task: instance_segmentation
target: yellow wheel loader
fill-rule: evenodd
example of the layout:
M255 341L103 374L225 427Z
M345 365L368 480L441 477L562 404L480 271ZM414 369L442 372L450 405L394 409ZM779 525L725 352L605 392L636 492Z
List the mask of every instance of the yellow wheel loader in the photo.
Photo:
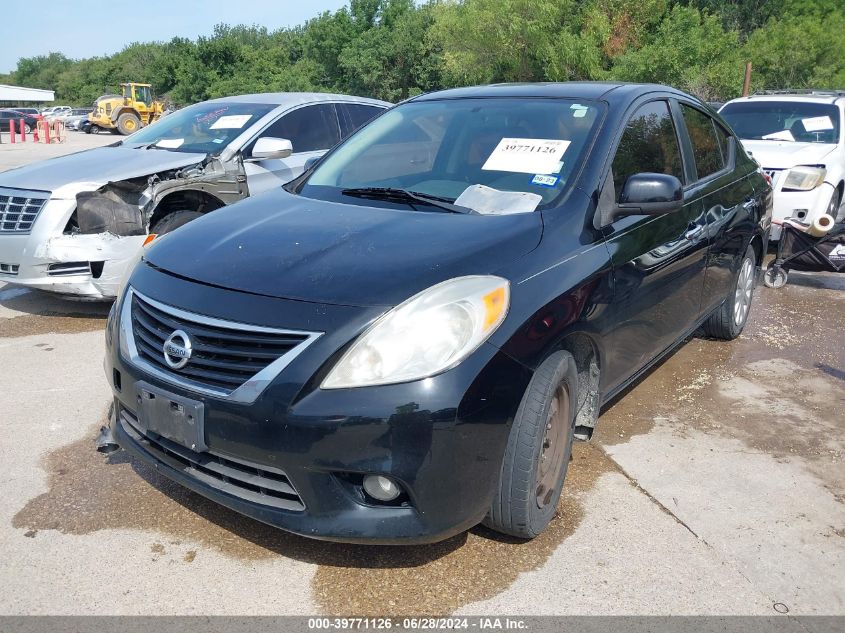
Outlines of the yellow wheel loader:
M150 84L132 83L120 84L122 91L122 95L104 95L98 98L95 102L93 111L89 115L88 119L92 126L124 135L128 135L147 125L154 122L160 118L164 109L164 103L153 96Z

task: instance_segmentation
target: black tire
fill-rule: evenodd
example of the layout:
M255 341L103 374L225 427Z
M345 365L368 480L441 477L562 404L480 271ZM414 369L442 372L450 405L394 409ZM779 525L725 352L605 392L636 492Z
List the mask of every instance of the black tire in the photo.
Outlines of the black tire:
M757 272L756 265L756 254L753 247L749 245L741 262L730 291L724 302L703 324L703 330L708 337L724 340L732 340L739 336L745 327L753 300L753 292L756 281ZM750 261L750 280L745 276L749 269Z
M187 210L180 210L172 212L159 220L152 227L150 232L156 234L166 234L174 230L203 215L203 214L197 211Z
M577 371L573 357L567 352L561 351L553 354L537 369L524 394L512 426L502 465L499 486L484 524L496 531L526 539L534 538L546 528L556 510L571 456L577 401ZM558 414L554 415L554 404L558 402Z
M26 134L30 134L32 130L31 126L28 124L24 124L24 130Z
M141 121L139 117L133 113L125 112L119 116L116 123L118 132L123 135L130 135L141 128Z

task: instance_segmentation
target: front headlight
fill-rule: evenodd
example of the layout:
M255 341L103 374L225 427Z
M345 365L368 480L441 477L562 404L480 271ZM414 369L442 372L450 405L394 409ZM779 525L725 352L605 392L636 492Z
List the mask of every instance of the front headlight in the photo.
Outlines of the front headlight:
M347 388L407 382L428 377L446 370L458 364L479 347L499 326L506 316L509 305L509 281L495 276L465 276L440 283L418 294L390 311L373 324L351 347L329 373L321 385L323 389Z
M787 189L805 191L811 190L822 184L826 175L826 169L819 167L815 167L801 166L790 169L784 182L782 189Z

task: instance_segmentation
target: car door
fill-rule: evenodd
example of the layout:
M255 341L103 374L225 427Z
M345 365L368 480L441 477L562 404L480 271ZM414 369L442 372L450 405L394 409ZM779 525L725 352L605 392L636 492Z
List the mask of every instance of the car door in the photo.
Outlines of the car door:
M630 216L618 218L603 228L614 267L614 292L611 306L610 354L607 360L608 385L617 385L663 352L693 327L698 320L704 279L707 244L704 215L700 199L685 192L683 207L678 211L656 216ZM679 125L666 98L640 103L630 116L619 140L601 198L617 203L626 179L637 173L650 172L674 175L685 185L690 181L689 160L683 153Z
M757 170L749 166L737 173L736 166L737 140L717 121L694 102L679 101L676 106L684 125L695 170L695 180L688 190L689 195L700 198L707 220L708 251L702 301L702 313L710 313L723 302L733 286L735 274L756 225L755 217L759 204L752 182Z
M243 152L248 187L251 195L255 195L286 183L301 174L307 161L311 158L320 156L340 140L340 130L334 103L321 103L301 106L284 114L266 128L246 146ZM256 141L263 136L290 140L293 150L292 154L287 158L258 160L251 159L251 151Z

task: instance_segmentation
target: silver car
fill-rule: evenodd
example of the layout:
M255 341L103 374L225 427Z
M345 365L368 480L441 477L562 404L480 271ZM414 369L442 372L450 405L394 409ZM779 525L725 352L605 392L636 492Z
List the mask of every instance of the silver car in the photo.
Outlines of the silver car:
M288 182L302 173L307 162L321 156L324 152L392 104L356 97L314 93L280 93L247 95L212 100L181 109L115 144L37 163L0 173L0 281L95 299L114 298L127 267L135 261L151 234L165 234L201 215Z

